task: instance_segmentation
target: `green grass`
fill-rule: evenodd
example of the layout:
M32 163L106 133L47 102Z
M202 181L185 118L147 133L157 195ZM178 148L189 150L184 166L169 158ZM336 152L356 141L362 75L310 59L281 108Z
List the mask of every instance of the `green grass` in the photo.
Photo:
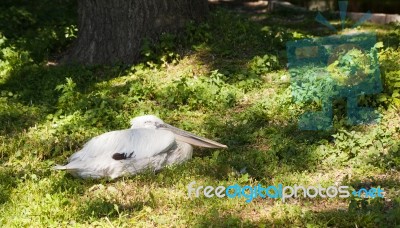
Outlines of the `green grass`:
M300 131L297 127L297 120L306 107L293 102L286 63L285 42L296 38L325 36L329 34L312 20L315 15L305 15L305 20L294 24L286 22L293 14L283 13L267 15L265 20L254 22L247 17L225 9L214 10L207 21L199 25L189 24L181 36L164 35L158 44L146 44L143 48L143 59L135 66L53 66L46 63L65 49L76 35L73 9L74 1L64 1L72 7L60 8L48 0L36 5L17 0L13 7L1 6L0 48L0 224L5 227L113 226L117 227L158 226L268 227L273 226L324 227L387 227L400 226L400 171L400 128L398 75L399 71L399 25L376 26L369 24L361 28L370 31L378 30L379 40L385 45L379 52L385 91L381 95L366 98L362 101L377 108L383 116L379 124L364 126L348 126L344 120L343 104L339 101L335 105L335 121L333 130L316 132ZM93 136L112 130L128 128L130 119L141 114L155 114L170 124L221 142L229 146L226 150L195 149L194 159L182 165L169 167L156 174L149 172L112 181L75 179L67 173L52 171L53 164L64 164L67 158ZM291 199L284 203L271 199L255 199L249 204L243 199L196 198L191 200L187 195L187 185L194 180L197 185L269 185L328 185L341 184L357 188L368 186L385 188L385 199L303 199ZM49 14L54 9L60 13Z

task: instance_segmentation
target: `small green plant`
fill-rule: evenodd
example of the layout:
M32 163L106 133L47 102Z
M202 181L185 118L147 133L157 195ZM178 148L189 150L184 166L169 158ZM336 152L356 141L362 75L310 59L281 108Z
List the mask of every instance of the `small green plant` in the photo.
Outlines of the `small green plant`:
M74 110L75 103L79 100L80 95L76 90L76 83L70 78L66 78L66 82L65 84L57 85L56 90L61 92L62 94L58 100L58 108L60 112L64 112L62 111L68 112L68 110Z
M273 55L265 54L267 55L261 56L263 57L257 56L255 57L250 61L249 66L250 70L256 74L258 74L259 75L268 73L272 71L280 69L280 66L279 61L277 57Z
M159 98L170 106L174 107L181 106L187 106L193 109L196 109L204 107L213 108L229 107L235 104L236 98L236 93L233 87L227 86L221 78L226 77L214 70L209 77L192 78L185 76L178 80L175 80L172 85L167 87L166 90L159 93Z
M151 40L145 39L143 42L141 50L141 53L147 65L151 67L155 67L159 66L164 67L168 66L168 64L176 64L179 62L180 56L179 54L175 52L176 48L175 43L177 39L173 34L163 33L160 37L159 41L155 44L150 41Z
M400 107L400 62L399 63L400 55L400 49L386 48L380 52L379 56L379 60L381 64L381 72L384 85L384 89L385 93L380 97L380 101L381 101L387 104L389 103L393 104L397 107Z
M189 45L193 45L193 48L196 49L200 48L202 44L207 43L212 39L212 35L210 31L210 26L208 22L201 23L200 25L196 23L194 21L190 21L185 28L185 34L183 39L186 44Z

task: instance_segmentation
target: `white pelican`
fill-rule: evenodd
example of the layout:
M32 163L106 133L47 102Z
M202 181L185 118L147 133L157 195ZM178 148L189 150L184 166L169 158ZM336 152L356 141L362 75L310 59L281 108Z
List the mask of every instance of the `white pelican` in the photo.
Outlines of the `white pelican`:
M167 124L157 117L152 115L146 115L137 117L131 120L131 129L108 132L93 138L85 144L81 150L73 154L69 159L69 163L64 166L58 165L54 166L56 170L65 170L77 177L86 178L96 178L109 177L113 179L124 175L135 174L146 169L150 168L156 171L162 169L165 165L178 164L191 159L193 149L191 145L210 148L227 148L227 146L211 140L193 134Z

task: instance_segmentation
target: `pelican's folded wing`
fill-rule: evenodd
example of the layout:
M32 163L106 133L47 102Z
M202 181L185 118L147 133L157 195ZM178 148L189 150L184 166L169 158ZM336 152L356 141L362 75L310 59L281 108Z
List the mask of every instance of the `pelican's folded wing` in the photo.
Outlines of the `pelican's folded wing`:
M153 156L166 151L174 145L175 141L175 137L173 133L165 130L138 128L140 129L131 129L108 132L94 138L87 142L81 150L71 156L69 160L71 162L75 160L109 159L120 160L129 158L140 159Z

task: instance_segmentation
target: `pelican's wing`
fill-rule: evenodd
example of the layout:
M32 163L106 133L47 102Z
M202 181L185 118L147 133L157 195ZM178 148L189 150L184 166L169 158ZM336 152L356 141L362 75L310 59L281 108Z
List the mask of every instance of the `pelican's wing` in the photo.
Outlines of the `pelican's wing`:
M164 130L148 129L143 128L141 129L131 129L108 132L94 138L87 142L81 150L71 156L69 160L71 162L75 160L109 159L120 160L129 158L140 159L153 156L166 151L174 145L175 141L175 137L172 132Z

